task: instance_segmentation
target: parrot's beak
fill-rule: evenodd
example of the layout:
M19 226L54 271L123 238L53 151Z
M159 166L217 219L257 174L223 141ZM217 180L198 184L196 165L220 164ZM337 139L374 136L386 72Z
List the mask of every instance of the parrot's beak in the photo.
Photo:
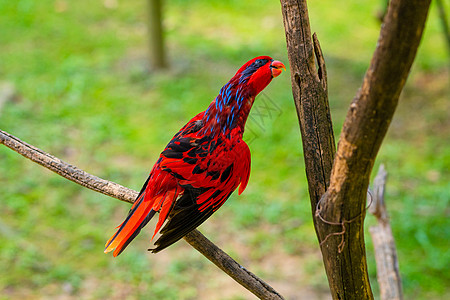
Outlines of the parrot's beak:
M277 77L278 76L282 73L282 70L286 71L286 67L285 66L282 62L278 61L273 61L270 65L271 70L273 78Z

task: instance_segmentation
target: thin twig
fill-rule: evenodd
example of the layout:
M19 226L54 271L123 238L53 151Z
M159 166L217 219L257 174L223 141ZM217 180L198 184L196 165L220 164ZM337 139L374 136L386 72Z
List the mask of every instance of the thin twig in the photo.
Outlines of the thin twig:
M135 191L113 182L99 178L63 161L62 160L18 139L18 138L4 131L0 130L0 142L12 150L69 180L95 191L99 192L125 202L133 203L138 193ZM279 293L261 279L243 267L222 250L204 236L198 230L194 230L186 236L185 240L193 247L245 288L261 299L284 299Z
M369 231L372 237L375 253L375 257L377 268L377 278L380 288L380 298L383 300L403 300L401 279L400 276L397 254L395 243L390 224L384 199L384 193L387 175L384 165L380 165L377 176L374 180L374 204L369 211L377 218L378 224L369 228Z
M385 185L386 183L387 173L383 164L381 164L378 170L378 172L374 180L373 189L374 198L373 200L373 204L368 211L375 216L379 222L388 222L388 218L386 209L384 201Z

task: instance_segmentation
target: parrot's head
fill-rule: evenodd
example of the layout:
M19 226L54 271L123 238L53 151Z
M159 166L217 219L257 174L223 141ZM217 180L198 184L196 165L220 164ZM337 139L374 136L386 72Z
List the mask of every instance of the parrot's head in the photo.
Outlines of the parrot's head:
M286 70L284 64L275 60L268 56L259 56L245 63L236 73L227 84L222 87L218 95L205 112L204 116L205 132L217 133L221 132L225 133L238 127L241 135L242 135L248 115L256 97L271 81L275 77L281 74L283 69Z
M261 92L271 81L275 77L281 74L283 69L286 70L284 64L271 58L270 56L260 56L250 60L241 67L237 72L234 77L234 78L239 80L239 85L244 85L242 86L249 88L253 92L255 96Z

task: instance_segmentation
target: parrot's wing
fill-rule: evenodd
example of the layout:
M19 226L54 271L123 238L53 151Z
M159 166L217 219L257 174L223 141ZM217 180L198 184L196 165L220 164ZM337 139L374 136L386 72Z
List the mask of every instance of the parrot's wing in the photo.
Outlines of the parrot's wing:
M205 137L199 139L181 138L174 139L162 154L163 158L160 163L161 169L168 172L177 179L180 186L184 189L184 193L175 203L170 213L170 219L161 231L162 236L155 242L156 247L152 252L157 252L172 244L197 227L213 214L229 197L240 184L239 194L243 191L248 181L250 170L250 150L244 141L239 140L234 143L215 137L212 141ZM178 154L176 150L181 150L182 155Z

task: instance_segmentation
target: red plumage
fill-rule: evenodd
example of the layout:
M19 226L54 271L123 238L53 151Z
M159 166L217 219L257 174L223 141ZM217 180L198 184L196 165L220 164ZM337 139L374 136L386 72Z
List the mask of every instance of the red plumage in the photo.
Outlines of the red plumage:
M206 111L200 113L188 122L172 139L161 154L123 223L119 226L117 232L106 242L105 253L114 250L113 255L118 256L158 211L159 217L153 236L160 230L161 235L155 243L156 247L151 252L158 252L177 241L202 223L224 203L235 189L239 186L239 195L243 192L248 182L250 171L250 152L246 143L242 140L245 124L256 95L262 91L274 77L278 76L285 67L282 63L267 56L260 56L249 61L241 67L229 82L221 89L219 94Z

